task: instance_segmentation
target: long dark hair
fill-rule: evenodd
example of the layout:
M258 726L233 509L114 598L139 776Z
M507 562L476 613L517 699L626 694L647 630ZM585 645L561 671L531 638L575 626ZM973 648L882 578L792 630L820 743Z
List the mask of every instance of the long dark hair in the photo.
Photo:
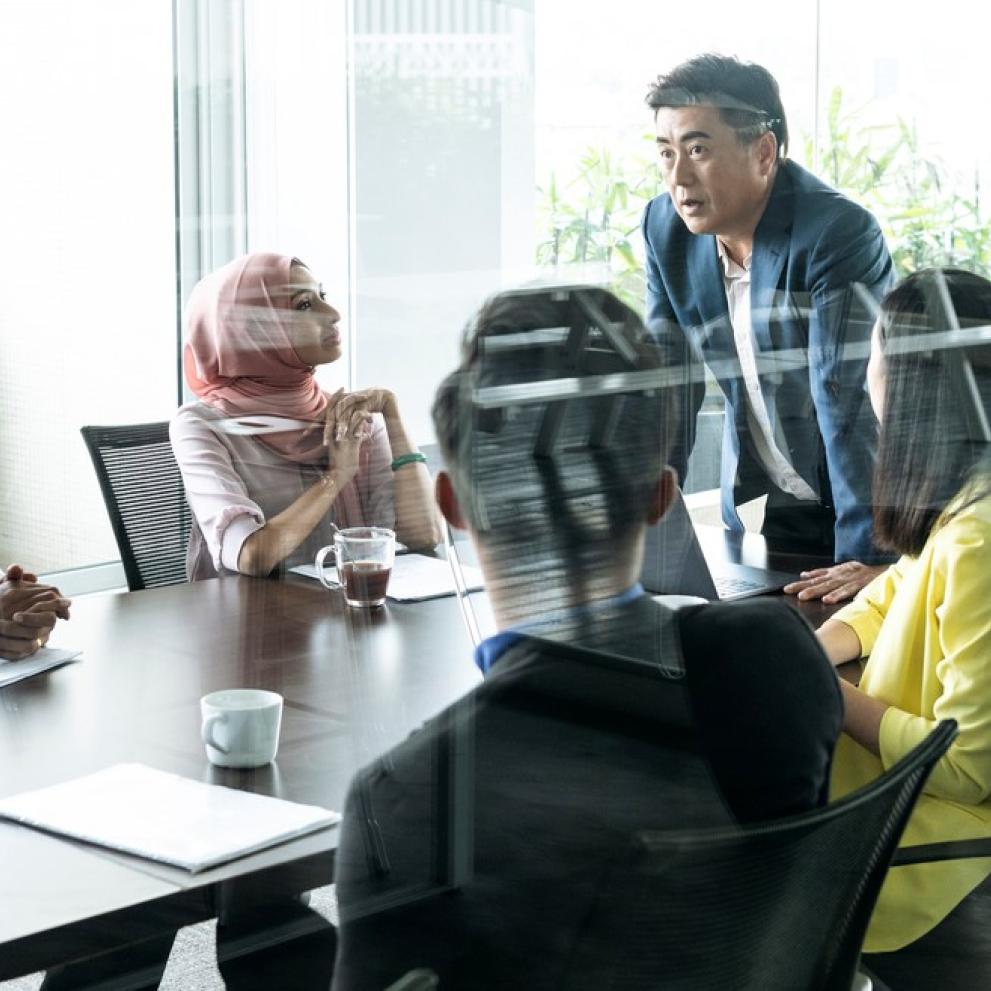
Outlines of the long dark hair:
M886 381L874 485L875 538L880 545L904 554L920 554L937 520L968 483L977 484L964 503L954 508L954 513L991 492L989 444L980 423L986 424L991 404L991 337L964 345L955 339L945 310L951 306L962 331L991 324L991 281L958 268L920 270L903 280L881 302L880 327Z

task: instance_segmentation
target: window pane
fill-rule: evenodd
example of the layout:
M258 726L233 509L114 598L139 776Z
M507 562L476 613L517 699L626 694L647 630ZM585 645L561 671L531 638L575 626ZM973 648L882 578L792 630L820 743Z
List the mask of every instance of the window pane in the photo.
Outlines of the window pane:
M972 19L972 8L959 0L948 0L935 18L930 7L917 2L901 6L898 18L884 17L876 7L847 0L831 0L823 4L819 171L826 178L872 210L883 224L899 275L930 265L951 264L986 273L991 267L991 225L982 186L991 165L991 137L984 126L975 126L975 96L984 88L985 40L980 30L959 30Z
M124 0L78 3L67 0L17 0L4 3L0 36L0 86L4 93L5 153L0 158L0 208L5 234L0 250L5 289L0 304L0 556L45 572L118 558L91 462L78 431L83 424L124 423L167 419L176 405L176 340L171 13L169 4L137 4Z
M533 275L534 149L532 4L469 0L353 5L353 128L355 189L357 384L385 383L397 392L409 426L419 441L430 439L429 402L437 382L454 365L459 328L482 299L497 288Z
M633 306L643 309L643 255L638 226L644 203L659 192L651 114L644 101L649 83L689 57L709 51L734 54L767 67L779 82L793 140L792 155L801 159L804 134L810 133L814 92L815 46L814 6L781 2L764 3L758 18L751 9L724 2L708 5L702 19L697 9L632 0L617 3L575 5L563 0L542 0L536 6L536 65L535 110L538 259L547 266L580 266L574 273L607 278Z

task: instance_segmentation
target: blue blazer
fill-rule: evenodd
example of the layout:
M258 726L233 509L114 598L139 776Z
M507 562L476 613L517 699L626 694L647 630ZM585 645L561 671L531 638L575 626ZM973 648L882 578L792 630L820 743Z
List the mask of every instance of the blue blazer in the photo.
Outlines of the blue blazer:
M867 561L883 559L873 544L871 484L878 428L866 392L866 370L874 315L853 286L857 282L877 301L894 283L891 259L878 223L871 214L791 161L782 162L768 204L755 233L751 271L751 307L754 338L759 355L785 352L778 368L759 374L772 425L780 428L791 464L835 517L835 559ZM646 247L647 327L657 339L685 346L687 362L694 372L687 403L684 443L676 448L673 465L683 477L694 439L696 419L704 392L700 362L704 362L717 378L727 403L721 466L722 520L733 530L744 530L735 506L768 492L773 485L757 456L748 424L745 387L740 373L715 236L690 234L665 193L648 203L641 224Z

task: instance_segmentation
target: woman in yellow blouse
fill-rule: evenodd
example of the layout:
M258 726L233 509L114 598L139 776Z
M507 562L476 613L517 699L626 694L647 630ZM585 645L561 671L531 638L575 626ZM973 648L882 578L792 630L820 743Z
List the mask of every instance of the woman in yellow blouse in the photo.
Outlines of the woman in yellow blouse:
M991 445L987 441L987 420L991 406L991 335L976 328L991 326L991 282L958 269L920 271L907 278L884 299L874 335L868 373L869 397L881 423L874 492L876 539L903 556L818 630L819 638L834 664L869 656L858 689L841 681L845 704L844 731L835 752L832 783L833 796L845 794L877 777L923 739L941 718L954 718L960 735L931 774L901 844L991 836ZM896 987L933 987L904 947L918 948L942 945L951 912L979 885L991 896L991 859L977 859L897 868L888 874L867 936L868 965ZM952 961L938 964L940 986L957 987L948 970ZM947 305L954 310L962 331L948 333Z

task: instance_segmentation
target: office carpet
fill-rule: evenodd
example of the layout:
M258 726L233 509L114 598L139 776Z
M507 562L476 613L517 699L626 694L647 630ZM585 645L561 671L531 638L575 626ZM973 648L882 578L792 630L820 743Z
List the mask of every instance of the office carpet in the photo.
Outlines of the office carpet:
M224 991L225 986L217 968L215 954L215 920L180 929L174 944L159 991ZM337 910L335 894L332 886L316 889L311 894L310 907L337 925ZM43 981L43 974L40 973L0 983L0 991L37 991Z

